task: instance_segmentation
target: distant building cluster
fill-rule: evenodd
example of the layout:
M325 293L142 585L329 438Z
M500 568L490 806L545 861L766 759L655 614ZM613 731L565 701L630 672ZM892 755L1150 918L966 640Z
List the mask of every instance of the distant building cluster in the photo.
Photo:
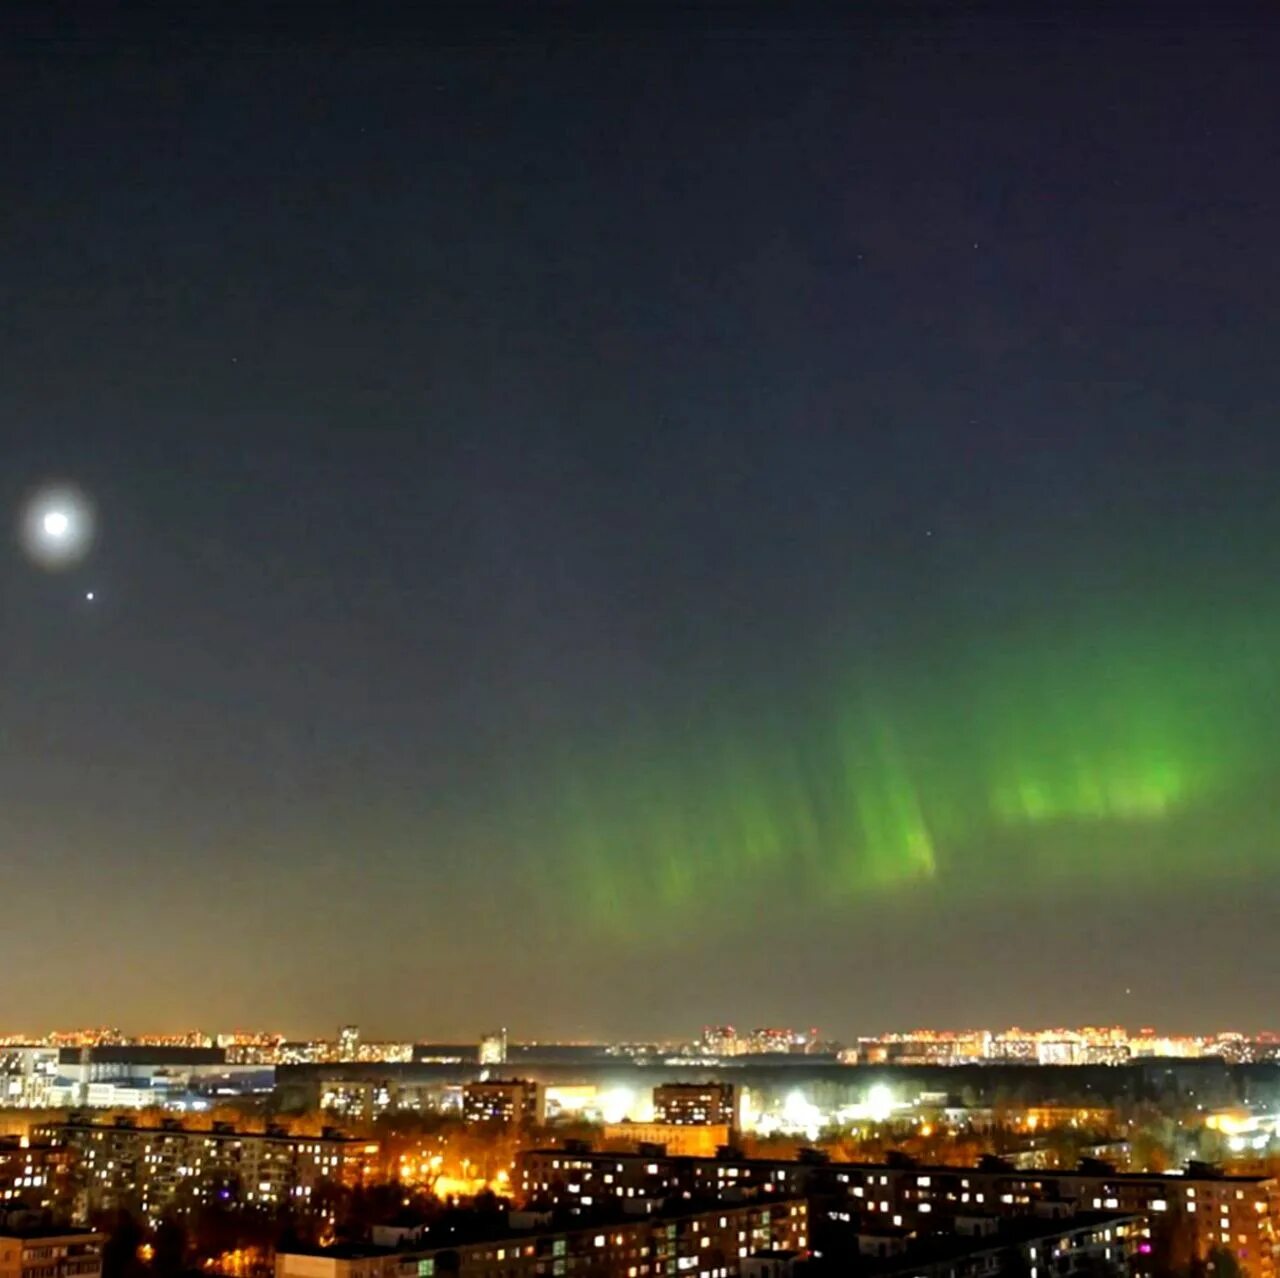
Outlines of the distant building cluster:
M105 1043L75 1047L35 1046L0 1046L0 1092L7 1107L41 1109L53 1107L198 1110L210 1108L221 1097L269 1091L275 1078L270 1068L229 1062L226 1050L212 1046L168 1045L123 1045Z
M843 1049L838 1058L846 1064L947 1065L994 1063L1057 1065L1119 1064L1132 1060L1156 1058L1184 1059L1217 1056L1231 1062L1274 1060L1280 1052L1280 1036L1265 1033L1251 1037L1230 1031L1211 1036L1164 1036L1147 1027L1133 1034L1122 1027L1085 1027L1072 1029L939 1031L930 1029L860 1038L855 1046Z
M685 1050L699 1051L713 1057L733 1057L753 1055L810 1054L827 1049L838 1049L839 1044L822 1044L817 1030L799 1031L789 1028L759 1028L741 1033L732 1026L705 1027L700 1041Z
M292 1040L270 1032L190 1033L128 1037L115 1028L58 1031L38 1039L0 1035L0 1103L32 1107L51 1104L128 1105L131 1099L125 1093L72 1097L64 1089L78 1080L73 1068L81 1051L102 1063L115 1051L139 1061L182 1063L182 1053L212 1052L207 1061L236 1069L297 1065L458 1064L473 1062L486 1069L554 1050L596 1054L602 1058L625 1058L640 1064L744 1062L751 1059L814 1058L853 1064L950 1065L981 1063L1060 1065L1121 1064L1135 1059L1219 1057L1231 1064L1280 1060L1280 1033L1223 1031L1212 1035L1165 1035L1147 1027L1134 1032L1121 1027L947 1030L924 1029L861 1037L847 1045L822 1036L817 1029L763 1027L741 1032L730 1025L707 1026L695 1040L660 1043L574 1044L511 1044L505 1027L482 1035L470 1044L440 1045L365 1040L357 1024L342 1025L333 1038ZM98 1068L94 1082L123 1082ZM135 1099L140 1106L157 1098L142 1091Z

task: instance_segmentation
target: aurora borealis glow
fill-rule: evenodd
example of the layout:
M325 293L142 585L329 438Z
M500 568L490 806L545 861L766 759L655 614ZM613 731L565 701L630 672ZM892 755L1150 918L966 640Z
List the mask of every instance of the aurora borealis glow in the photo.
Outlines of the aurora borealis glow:
M1043 634L950 660L904 665L876 693L847 692L815 712L788 720L784 713L689 725L673 739L640 735L594 751L592 761L561 769L556 799L542 808L547 846L565 848L564 880L581 891L585 917L614 936L629 935L636 944L688 928L749 928L779 891L801 897L809 911L841 913L929 882L949 892L1011 899L1051 882L1069 887L1080 899L1118 884L1150 889L1166 874L1208 882L1269 863L1280 843L1280 823L1259 800L1260 788L1277 777L1275 664L1252 659L1250 644L1229 626L1135 630L1113 635L1093 626L1072 637ZM1243 841L1221 818L1230 809L1263 818Z

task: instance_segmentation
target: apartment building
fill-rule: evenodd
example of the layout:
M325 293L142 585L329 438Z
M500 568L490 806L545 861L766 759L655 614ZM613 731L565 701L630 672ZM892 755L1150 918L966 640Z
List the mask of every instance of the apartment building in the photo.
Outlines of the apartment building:
M654 1121L659 1124L672 1125L707 1126L723 1125L733 1128L737 1126L736 1089L733 1084L721 1082L701 1083L669 1083L653 1088Z
M723 1205L696 1212L655 1213L638 1218L620 1215L612 1222L573 1230L527 1232L509 1229L504 1236L454 1245L395 1248L350 1245L277 1255L276 1278L438 1278L447 1273L450 1278L554 1278L575 1273L608 1274L624 1278L658 1278L678 1274L693 1278L738 1278L743 1262L755 1253L773 1251L804 1252L808 1245L808 1210L805 1201L779 1200L744 1205Z
M18 1223L11 1217L0 1216L0 1278L100 1278L102 1270L102 1236L90 1231Z
M15 1136L1 1136L0 1141L0 1212L15 1207L44 1210L58 1205L69 1188L68 1169L70 1160L66 1150L46 1140L36 1140Z
M835 1265L838 1270L857 1272L862 1278L997 1278L1012 1271L1024 1273L1029 1278L1067 1278L1071 1275L1131 1274L1141 1267L1146 1225L1144 1217L1104 1213L1093 1213L1063 1220L1016 1217L1001 1219L986 1217L962 1218L949 1234L918 1235L900 1229L857 1235L856 1262Z
M379 1151L376 1143L349 1137L329 1127L318 1136L300 1135L270 1124L263 1132L246 1132L224 1122L193 1130L176 1120L165 1120L157 1126L142 1126L127 1117L100 1124L74 1115L66 1122L39 1129L40 1136L69 1151L77 1194L77 1214L135 1203L153 1221L167 1208L188 1209L202 1202L220 1201L229 1206L277 1206L290 1201L306 1205L324 1185L353 1186L366 1182Z
M546 1117L545 1090L541 1084L525 1079L492 1079L465 1083L462 1094L464 1122L473 1123L492 1123L517 1126L542 1125Z
M918 1166L903 1158L879 1164L830 1162L816 1155L793 1161L742 1158L729 1150L714 1158L681 1157L654 1149L636 1154L594 1152L581 1144L566 1148L523 1151L518 1157L515 1181L530 1202L579 1211L608 1200L713 1198L729 1202L771 1194L820 1198L832 1218L848 1225L941 1233L959 1215L988 1214L1000 1217L1101 1212L1141 1215L1158 1227L1162 1221L1189 1230L1201 1256L1216 1247L1228 1247L1250 1278L1276 1278L1280 1239L1280 1188L1274 1177L1226 1176L1194 1163L1182 1174L1119 1173L1104 1165L1085 1164L1075 1171L1026 1171L989 1157L976 1167Z

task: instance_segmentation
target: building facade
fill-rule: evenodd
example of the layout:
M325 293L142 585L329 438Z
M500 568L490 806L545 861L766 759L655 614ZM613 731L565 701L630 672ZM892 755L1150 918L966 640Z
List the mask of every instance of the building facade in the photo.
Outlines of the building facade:
M546 1121L545 1090L541 1084L523 1079L492 1079L465 1083L462 1095L464 1120L469 1123L494 1123L509 1126L540 1126Z
M735 1129L737 1125L737 1093L733 1084L721 1082L701 1083L667 1083L654 1088L653 1095L654 1121L660 1124L697 1126L724 1125Z
M47 1210L68 1205L71 1183L69 1173L70 1157L66 1149L47 1139L32 1139L15 1136L0 1137L0 1212L15 1208Z
M1086 1166L1074 1171L1022 1171L998 1159L985 1158L978 1167L918 1166L905 1159L881 1164L830 1162L816 1155L795 1161L745 1158L728 1151L714 1158L682 1157L655 1149L638 1153L596 1152L580 1145L564 1149L526 1150L517 1157L516 1183L529 1199L547 1207L581 1211L608 1200L735 1199L774 1194L821 1197L832 1222L859 1228L938 1232L963 1215L1010 1217L1098 1212L1140 1215L1150 1221L1153 1234L1163 1229L1185 1231L1201 1258L1217 1247L1229 1249L1249 1278L1275 1278L1280 1250L1280 1187L1274 1177L1226 1176L1193 1164L1182 1174L1119 1173L1106 1166Z
M505 1237L449 1247L383 1249L371 1247L342 1248L278 1254L275 1278L443 1278L554 1278L575 1273L608 1274L624 1278L663 1278L681 1273L689 1278L738 1278L743 1262L756 1252L776 1250L803 1252L808 1246L808 1210L805 1201L777 1201L744 1205L725 1205L697 1213L653 1214L580 1229L524 1233L512 1231Z
M605 1124L603 1135L607 1142L627 1142L634 1145L659 1146L665 1153L682 1156L714 1157L719 1149L730 1144L733 1130L727 1125L688 1125L653 1123L632 1123Z
M102 1237L94 1232L37 1226L25 1228L20 1225L8 1224L0 1216L0 1278L100 1278L102 1270Z
M495 1033L485 1035L481 1037L478 1047L478 1061L481 1066L505 1065L507 1058L507 1033L505 1027Z
M152 1222L166 1209L190 1210L205 1202L219 1202L227 1206L276 1207L289 1202L305 1207L324 1198L325 1187L353 1187L365 1183L373 1171L379 1148L375 1142L355 1139L327 1127L319 1136L298 1135L270 1125L264 1132L245 1132L230 1124L216 1123L211 1128L189 1129L174 1119L149 1127L121 1117L108 1125L73 1116L69 1121L38 1130L42 1138L68 1151L76 1193L76 1215L83 1219L92 1211L134 1205Z

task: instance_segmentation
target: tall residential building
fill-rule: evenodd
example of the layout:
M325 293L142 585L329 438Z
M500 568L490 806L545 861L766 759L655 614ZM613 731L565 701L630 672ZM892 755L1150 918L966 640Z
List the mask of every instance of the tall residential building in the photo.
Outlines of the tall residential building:
M506 1063L507 1055L507 1032L505 1027L495 1033L488 1034L480 1037L478 1057L481 1066L501 1065Z
M734 1129L737 1125L736 1090L733 1084L720 1082L701 1083L674 1083L659 1085L653 1092L654 1119L656 1123L674 1125L726 1125Z
M545 1089L539 1083L522 1079L499 1080L493 1079L467 1083L463 1089L463 1118L467 1123L494 1123L519 1126L543 1125L546 1115Z
M360 1033L357 1025L347 1025L340 1028L338 1038L338 1051L339 1059L343 1061L356 1061L359 1057Z

